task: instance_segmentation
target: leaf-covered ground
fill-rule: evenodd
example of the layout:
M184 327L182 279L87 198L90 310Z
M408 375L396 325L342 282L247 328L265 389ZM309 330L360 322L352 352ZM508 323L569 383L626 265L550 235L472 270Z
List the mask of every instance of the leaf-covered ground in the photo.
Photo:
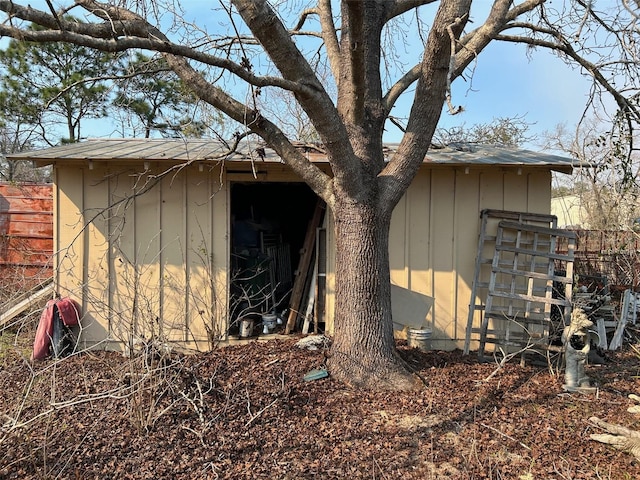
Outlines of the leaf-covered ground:
M640 430L640 418L627 412L629 393L640 393L640 359L632 349L608 354L605 365L588 367L589 374L600 384L596 395L563 393L562 378L546 367L509 363L486 382L497 366L457 352L426 352L399 346L408 363L424 377L428 386L416 393L373 392L349 389L329 378L305 382L303 375L323 364L323 352L298 349L294 339L255 342L191 356L149 354L129 359L115 353L98 352L81 354L58 362L48 361L32 365L25 359L30 351L13 346L5 334L0 351L0 478L143 479L301 479L305 478L334 479L629 479L640 478L640 465L632 456L588 439L596 430L587 419L594 416Z

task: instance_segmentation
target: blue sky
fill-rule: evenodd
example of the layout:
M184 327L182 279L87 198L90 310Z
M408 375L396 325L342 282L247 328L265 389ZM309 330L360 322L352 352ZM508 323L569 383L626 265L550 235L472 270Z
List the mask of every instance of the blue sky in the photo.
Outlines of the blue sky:
M468 127L480 123L488 123L497 118L521 118L530 125L529 135L539 137L545 132L554 130L557 124L565 124L571 131L581 118L588 100L591 80L580 74L579 70L569 66L546 49L528 50L524 45L493 41L479 54L476 65L472 64L466 73L473 71L473 76L466 82L461 78L457 79L452 86L452 101L455 106L461 105L465 111L453 116L444 111L441 117L439 127L447 128L463 124ZM470 29L478 27L486 17L493 1L477 0L472 5ZM391 142L399 142L401 134L397 128L390 128L384 140ZM392 114L400 117L409 110L409 99L405 99L405 104L400 103ZM437 5L422 7L425 19L434 13ZM541 149L534 141L524 147L536 150Z
M555 56L543 49L535 50L528 58L525 46L495 42L487 47L479 56L472 77L466 81L460 78L452 86L452 101L455 106L461 105L464 109L461 113L453 116L444 111L438 126L446 128L462 124L468 127L480 123L487 123L496 118L505 117L522 117L524 121L531 125L529 133L534 135L553 130L556 125L563 123L570 127L576 126L585 108L591 84L589 79L581 75L579 71L568 66ZM400 138L400 132L395 129L389 131L386 141L398 142ZM402 109L408 110L407 105L399 105L394 114L399 116Z
M544 49L535 50L528 59L525 46L494 42L480 56L470 90L467 83L459 81L454 85L454 103L463 105L465 109L457 120L445 113L441 123L446 126L449 122L461 120L470 124L487 122L497 117L523 116L526 122L532 124L531 133L539 133L552 129L560 122L572 126L578 122L587 102L591 81Z
M487 123L499 117L520 117L530 125L529 134L535 136L554 129L557 124L563 123L571 128L577 124L586 104L591 81L544 49L535 50L528 56L526 46L493 41L479 56L472 78L468 82L458 79L453 85L453 104L464 106L464 112L451 117L446 111L441 115L440 126L445 128L462 124L469 126L479 123ZM215 31L223 20L217 3L210 0L190 0L184 3L187 7L186 18L200 24L204 23ZM485 19L492 1L476 0L473 4L470 28L475 28ZM399 117L408 115L411 96L399 102L393 114ZM408 47L407 58L412 57L414 62L419 60L422 49L420 42ZM400 142L401 132L390 125L384 140L390 142ZM437 4L421 7L421 16L426 19L436 11ZM526 148L539 149L533 142ZM292 2L299 7L301 2Z
M444 111L439 125L444 128L462 124L469 127L478 123L487 123L498 117L520 117L531 126L529 133L535 136L552 129L561 122L572 128L578 121L586 104L590 81L568 66L559 59L543 49L535 50L528 59L525 46L497 42L493 42L479 56L472 78L468 82L458 79L453 86L453 104L464 106L464 111L453 117ZM195 21L205 22L215 29L218 25L220 12L214 9L220 5L210 0L190 0L184 3L188 6L187 19L193 17ZM482 0L474 2L473 18L477 19L473 26L479 25L486 15L490 2ZM411 98L401 99L392 113L398 117L407 116ZM84 135L94 136L105 135L104 120L99 131L85 123ZM384 141L397 142L401 137L400 131L390 126ZM408 55L418 59L422 48L418 42ZM436 9L431 5L422 10L426 17ZM41 8L44 4L43 0L34 0L34 5ZM532 143L528 148L537 149Z

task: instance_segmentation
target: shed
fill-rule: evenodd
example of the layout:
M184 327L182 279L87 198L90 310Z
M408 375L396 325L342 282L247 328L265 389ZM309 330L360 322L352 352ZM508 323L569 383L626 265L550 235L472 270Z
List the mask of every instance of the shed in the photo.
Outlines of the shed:
M29 160L54 167L54 281L59 294L74 297L83 307L82 345L116 348L140 336L156 335L189 348L204 350L236 336L239 320L246 314L285 308L309 223L316 207L317 197L269 148L247 142L230 154L224 143L208 140L147 139L98 139L9 156L14 160ZM485 208L543 214L550 214L552 170L571 173L572 159L522 150L466 144L430 149L419 173L394 211L391 228L390 254L394 317L398 330L404 325L431 326L433 348L461 348L465 341L480 226L480 214ZM317 230L317 296L317 314L321 326L330 333L333 325L334 259L332 222L329 214ZM301 144L297 146L324 170L331 171L320 146ZM260 298L257 306L250 303L254 296ZM396 146L386 145L389 156Z

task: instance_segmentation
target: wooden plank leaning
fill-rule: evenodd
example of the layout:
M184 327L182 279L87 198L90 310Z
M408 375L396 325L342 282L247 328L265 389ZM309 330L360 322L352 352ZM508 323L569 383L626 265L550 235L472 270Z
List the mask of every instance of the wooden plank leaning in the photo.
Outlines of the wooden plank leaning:
M307 277L315 249L316 230L322 223L325 210L325 204L323 200L318 198L312 219L309 223L300 257L298 268L295 273L295 277L293 285L289 309L289 314L286 325L285 332L287 334L294 330L300 311L300 306L303 298Z
M35 303L43 300L48 297L52 296L54 289L52 279L44 286L9 308L0 314L0 330L4 329L7 324L13 319Z

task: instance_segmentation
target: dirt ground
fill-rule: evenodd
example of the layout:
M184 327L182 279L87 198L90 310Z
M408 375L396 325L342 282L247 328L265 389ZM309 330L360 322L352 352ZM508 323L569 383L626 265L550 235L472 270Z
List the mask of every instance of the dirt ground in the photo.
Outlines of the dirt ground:
M352 390L328 378L305 381L305 374L323 365L323 352L303 350L295 346L296 339L249 343L191 356L153 352L131 359L109 352L84 353L56 362L50 360L32 365L28 360L29 348L5 332L0 341L0 478L85 479L300 479L307 478L330 479L633 479L640 478L640 464L630 455L589 439L589 434L600 432L587 421L592 415L639 430L640 417L627 412L629 393L640 393L640 355L627 345L623 352L607 353L605 365L588 367L588 373L599 385L596 395L570 394L562 390L562 377L545 365L510 363L496 373L496 363L479 363L474 355L464 356L459 352L425 352L399 345L403 357L428 383L423 390L410 394Z

